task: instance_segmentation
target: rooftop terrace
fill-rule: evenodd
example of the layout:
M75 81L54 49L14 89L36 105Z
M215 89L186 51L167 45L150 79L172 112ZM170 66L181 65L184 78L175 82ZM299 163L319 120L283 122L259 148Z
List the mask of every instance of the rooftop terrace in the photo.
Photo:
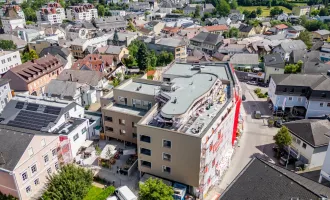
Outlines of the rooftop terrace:
M143 117L147 112L147 110L135 108L132 107L119 104L110 104L107 106L107 110L119 112L128 114L133 115L139 116Z

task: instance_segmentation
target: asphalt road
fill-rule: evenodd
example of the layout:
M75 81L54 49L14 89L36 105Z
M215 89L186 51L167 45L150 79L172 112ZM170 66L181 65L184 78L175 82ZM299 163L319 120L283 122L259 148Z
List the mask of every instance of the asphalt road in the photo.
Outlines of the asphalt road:
M244 120L243 129L243 134L239 142L239 147L237 147L233 156L230 166L228 170L225 174L220 184L212 189L206 199L209 200L213 200L216 195L222 193L248 163L253 157L260 157L269 161L274 162L278 161L274 158L274 154L272 148L274 144L273 137L279 129L275 128L269 128L266 124L262 119L253 119L251 116L254 110L260 110L262 114L269 115L271 114L266 99L260 99L255 95L253 91L256 87L256 86L247 85L246 83L241 83L242 90L244 95L246 96L246 100L242 104L241 112ZM267 92L267 88L261 88L263 92Z

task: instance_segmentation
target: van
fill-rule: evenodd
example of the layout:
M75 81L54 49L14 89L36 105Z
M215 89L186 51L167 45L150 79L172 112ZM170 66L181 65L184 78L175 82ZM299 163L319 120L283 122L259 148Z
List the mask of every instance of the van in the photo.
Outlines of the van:
M126 186L122 186L122 187L116 189L115 192L116 196L121 200L137 200L137 198L131 190Z

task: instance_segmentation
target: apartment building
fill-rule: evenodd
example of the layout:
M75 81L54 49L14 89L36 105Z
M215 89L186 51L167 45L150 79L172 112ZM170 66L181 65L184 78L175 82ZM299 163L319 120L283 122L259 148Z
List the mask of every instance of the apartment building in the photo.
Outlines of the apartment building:
M64 19L66 18L65 13L65 11L59 3L55 2L50 2L46 4L40 9L41 10L36 11L37 19L39 22L44 22L52 24L61 24L63 20Z
M196 49L207 53L211 55L217 51L217 50L220 46L222 42L223 38L221 35L212 33L204 32L200 32L192 38L190 40L190 46L188 46L192 49Z
M88 3L82 3L84 4L80 4L73 6L69 6L66 10L66 12L68 20L75 21L84 21L82 20L90 21L93 19L99 18L98 17L98 13L96 8L92 4Z
M123 16L109 16L111 17L107 17L99 18L94 20L95 26L99 29L104 30L108 32L110 31L121 30L126 30L127 24L127 22Z
M310 6L295 6L294 8L293 6L292 13L296 16L298 16L309 15L311 10Z
M0 104L1 102L0 107L0 114L4 108L10 100L12 97L12 95L9 83L11 81L7 79L0 79Z
M83 58L90 53L85 50L88 49L90 46L90 48L95 50L100 47L106 46L108 42L108 40L111 35L107 34L106 34L102 36L89 39L85 39L77 38L73 41L72 40L71 47L72 53L75 58ZM89 52L92 53L94 52Z
M107 140L114 139L118 139L123 141L132 143L137 144L137 124L153 105L156 103L155 96L156 93L161 84L161 82L144 79L130 79L120 86L113 89L113 96L114 102L113 102L102 108L102 113L104 125L104 135L103 137Z
M2 76L9 70L17 66L22 64L19 51L0 51L0 59L1 63L0 68L0 75Z
M26 24L25 19L25 18L20 17L16 12L14 8L15 7L7 7L7 8L4 14L1 18L2 25L3 27L4 33L8 34L12 34L14 33L14 29L19 28L24 28L25 24Z
M269 76L271 77L268 90L268 94L275 111L283 110L296 116L305 118L318 117L322 117L330 113L330 80L329 78L330 74L329 72L326 74L276 74Z
M5 12L6 12L7 8L11 8L11 7L16 11L17 15L23 19L25 19L25 15L22 9L19 5L11 4L4 4L2 7L2 9L0 9L0 15L1 17L4 16Z
M236 139L236 134L240 103L240 91L231 69L227 63L207 64L203 65L177 64L173 65L163 73L163 82L160 86L155 88L155 95L157 102L137 124L137 140L139 163L138 163L141 174L145 173L160 177L187 185L190 193L195 194L198 198L203 199L210 188L219 181L228 165L233 151L232 145Z
M52 55L47 55L36 60L32 60L12 68L8 70L6 74L3 77L11 80L10 85L11 89L15 90L17 92L25 92L29 94L38 95L42 94L46 85L48 84L51 79L55 79L62 71L64 67L62 61Z
M47 177L55 172L59 169L58 152L58 146L59 140L58 135L46 132L26 129L5 125L0 125L0 137L1 135L0 146L1 157L0 166L0 192L4 194L9 194L21 200L28 200L40 197L41 193L47 181Z

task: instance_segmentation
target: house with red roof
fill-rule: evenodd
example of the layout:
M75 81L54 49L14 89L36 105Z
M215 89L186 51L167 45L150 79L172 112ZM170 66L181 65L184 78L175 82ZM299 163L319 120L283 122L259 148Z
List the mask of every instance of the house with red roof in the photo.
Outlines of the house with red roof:
M286 34L289 27L287 25L283 24L279 24L275 26L274 25L275 30L275 34Z
M83 58L78 60L73 64L72 69L85 70L99 71L105 74L108 74L115 70L114 62L116 62L116 60L114 60L114 56L112 55L93 54L89 54Z

